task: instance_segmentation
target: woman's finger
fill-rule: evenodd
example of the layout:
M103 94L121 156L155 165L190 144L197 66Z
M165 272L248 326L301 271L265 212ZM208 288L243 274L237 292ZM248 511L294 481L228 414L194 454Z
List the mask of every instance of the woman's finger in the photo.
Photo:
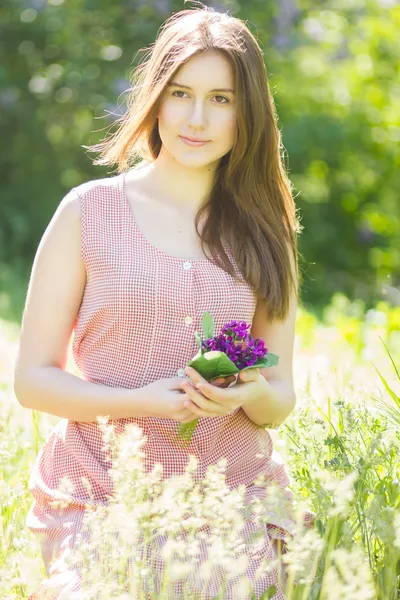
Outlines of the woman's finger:
M189 405L186 406L197 415L202 416L210 416L210 413L217 414L223 414L223 410L222 406L203 394L200 389L197 389L187 381L182 381L181 386L189 398ZM210 382L202 385L208 386Z
M231 376L223 377L219 377L210 381L211 384L216 386L219 387L227 387L235 380L235 376L233 375L229 375Z
M224 382L221 387L227 387L236 379L234 375L231 375L225 378L224 377Z

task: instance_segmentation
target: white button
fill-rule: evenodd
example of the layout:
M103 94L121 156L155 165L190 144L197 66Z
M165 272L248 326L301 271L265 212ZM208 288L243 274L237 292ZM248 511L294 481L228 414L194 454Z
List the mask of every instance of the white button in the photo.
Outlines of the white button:
M191 269L192 266L190 262L184 262L183 264L183 268L186 270Z
M192 317L188 316L186 316L185 319L184 318L186 324L191 324L193 321Z
M177 371L177 375L180 377L184 377L186 375L184 369L182 368Z

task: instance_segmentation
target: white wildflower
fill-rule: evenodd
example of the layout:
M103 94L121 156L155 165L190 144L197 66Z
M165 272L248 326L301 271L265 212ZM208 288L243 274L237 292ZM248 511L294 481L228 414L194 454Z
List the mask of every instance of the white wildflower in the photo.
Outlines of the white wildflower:
M325 572L322 585L321 596L324 600L336 600L343 597L347 600L377 600L372 577L368 562L366 557L362 555L359 549L356 547L350 552L342 548L334 549L329 556L332 563Z
M289 538L286 544L288 550L282 556L282 560L288 567L288 573L292 576L293 580L299 581L299 583L306 583L311 584L314 580L319 558L322 552L324 545L323 540L315 530L311 529L305 531L299 526L293 538Z
M315 477L323 482L324 488L333 494L333 506L329 508L328 513L331 517L339 515L343 517L347 516L349 510L349 506L354 497L354 483L357 477L357 472L353 471L342 479L338 481L328 470L320 470L315 475Z

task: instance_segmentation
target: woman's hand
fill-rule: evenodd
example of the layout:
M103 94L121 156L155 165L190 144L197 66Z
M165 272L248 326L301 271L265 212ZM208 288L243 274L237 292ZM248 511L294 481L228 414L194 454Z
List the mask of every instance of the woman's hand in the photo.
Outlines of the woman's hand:
M176 420L181 423L188 423L193 421L196 417L195 413L188 408L184 406L184 401L188 398L181 389L182 377L173 377L156 380L143 387L146 405L149 412L149 416ZM225 378L218 378L208 385L214 388L225 387L234 381L235 377L233 375Z
M256 402L267 394L267 388L268 384L264 377L260 375L258 367L239 372L236 385L226 389L222 389L205 380L193 367L186 367L185 372L190 378L194 385L187 380L181 382L181 388L188 397L183 404L198 417L208 417L223 416L231 413L240 407L248 403Z

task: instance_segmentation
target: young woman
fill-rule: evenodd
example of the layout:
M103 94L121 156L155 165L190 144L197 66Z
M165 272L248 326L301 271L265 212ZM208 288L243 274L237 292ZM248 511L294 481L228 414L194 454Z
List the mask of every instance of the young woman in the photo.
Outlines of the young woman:
M299 230L291 188L282 164L280 135L261 50L243 21L205 7L178 12L167 20L145 62L137 69L128 109L116 132L92 149L102 154L94 164L118 165L118 175L79 184L63 198L43 236L34 261L24 314L15 375L15 393L21 405L61 417L41 450L29 484L34 500L26 524L38 536L55 598L60 600L77 588L78 574L72 582L62 573L63 552L75 546L89 494L81 478L90 482L95 501L101 504L112 491L107 465L102 459L102 442L97 416L108 415L120 433L128 422L138 424L148 438L144 447L148 469L161 461L165 478L184 471L190 454L198 457L198 479L203 478L209 465L227 458L226 482L232 488L245 484L247 502L264 495L266 489L254 484L260 473L283 490L289 500L286 514L271 513L257 556L249 553L248 575L258 599L271 584L276 586L275 600L285 598L279 569L257 574L261 560L276 558L295 527L288 477L282 465L272 461L272 441L267 429L281 425L296 405L292 366L298 286L297 234ZM251 334L264 339L268 348L280 358L278 366L253 370L225 380L206 382L194 368L184 368L197 351L194 331L201 331L201 317L207 309L214 315L216 333L230 319L252 323ZM200 417L189 447L185 451L172 440L179 426ZM84 380L65 371L67 347L73 331L73 354ZM67 507L59 508L60 486L65 477L74 484ZM206 590L192 585L199 598L212 598L219 592L216 578ZM242 536L248 541L256 526L249 520ZM313 512L304 515L305 526L313 525ZM48 582L32 598L42 598Z

